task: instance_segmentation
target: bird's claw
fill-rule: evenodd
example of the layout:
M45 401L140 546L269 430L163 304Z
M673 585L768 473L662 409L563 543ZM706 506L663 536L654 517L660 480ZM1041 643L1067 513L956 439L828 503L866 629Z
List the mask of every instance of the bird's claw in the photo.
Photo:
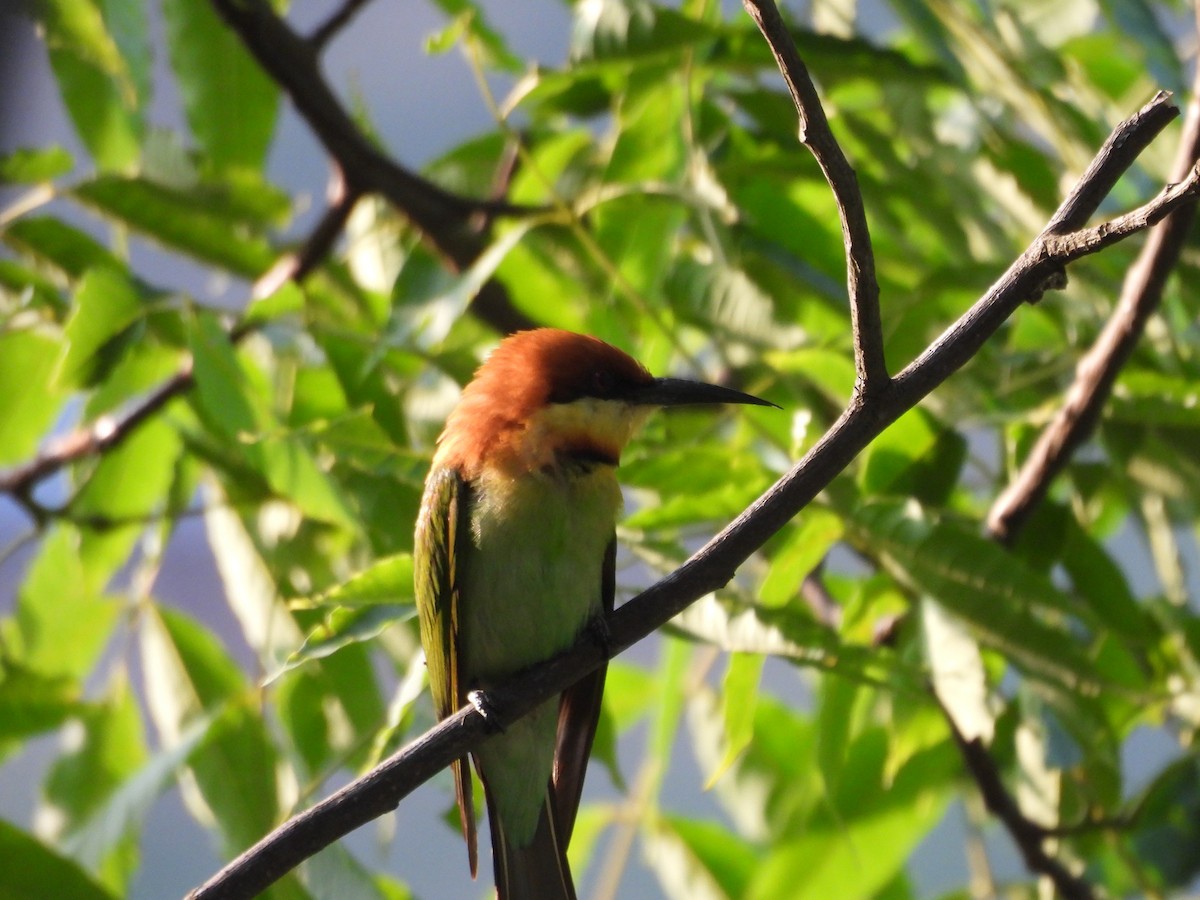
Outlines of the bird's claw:
M612 645L611 634L606 616L602 614L591 619L585 628L587 634L601 650L606 658L611 657Z
M468 692L467 699L470 704L482 716L489 732L494 734L503 732L500 715L487 693L481 690L473 690Z

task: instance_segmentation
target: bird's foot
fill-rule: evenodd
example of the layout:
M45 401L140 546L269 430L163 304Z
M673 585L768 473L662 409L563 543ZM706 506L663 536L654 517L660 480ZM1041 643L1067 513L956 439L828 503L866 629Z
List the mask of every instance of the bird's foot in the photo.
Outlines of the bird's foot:
M502 733L504 729L501 723L501 717L498 710L487 693L482 690L472 690L467 693L467 700L483 718L489 732L493 734Z
M612 645L611 634L606 616L603 613L591 619L585 627L585 632L595 644L599 647L606 658L612 658Z

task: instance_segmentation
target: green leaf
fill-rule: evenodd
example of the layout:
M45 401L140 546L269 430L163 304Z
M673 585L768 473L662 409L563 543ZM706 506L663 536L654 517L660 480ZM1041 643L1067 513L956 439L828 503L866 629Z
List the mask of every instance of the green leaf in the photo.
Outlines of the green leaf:
M1122 570L1097 539L1082 528L1074 515L1066 514L1063 525L1064 541L1059 557L1075 589L1088 600L1091 608L1099 620L1118 634L1131 641L1151 641L1155 633L1150 620L1138 603Z
M675 307L691 321L708 331L760 342L795 343L803 337L799 328L786 328L776 321L776 304L773 297L744 270L724 264L701 265L693 260L686 259L671 272L665 288ZM669 258L669 252L659 252L660 260Z
M441 343L509 253L540 220L529 218L508 227L461 275L453 276L447 273L442 263L423 250L414 250L407 259L393 287L393 315L379 355L389 346L430 348Z
M265 238L248 226L242 210L231 208L224 198L212 192L176 190L141 178L126 178L115 176L102 176L74 187L72 193L79 201L166 246L245 277L257 277L274 262L274 253Z
M745 898L790 898L869 897L900 874L914 848L942 818L956 767L956 751L946 743L916 755L885 782L883 744L878 730L865 743L861 737L848 758L840 783L861 793L866 800L858 809L836 800L837 813L805 824L798 835L773 843L767 856L756 869Z
M659 818L643 831L646 861L658 878L667 897L721 900L743 896L758 861L757 855L751 846L736 835L714 823L673 816Z
M88 674L109 639L120 612L120 603L100 597L99 590L108 575L85 567L79 551L79 533L69 526L59 525L51 528L44 539L19 591L16 612L16 628L20 641L20 663L42 675L81 679Z
M74 163L69 153L57 144L42 148L25 148L13 151L0 157L0 183L21 183L26 184L50 181L58 176L70 171Z
M97 528L83 528L79 553L85 564L95 573L112 573L126 561L136 541L154 514L166 512L175 475L175 466L182 450L181 440L173 425L163 415L143 422L118 445L106 451L73 502L72 509L85 521L97 521Z
M427 42L427 52L444 52L456 43L462 34L468 34L484 52L484 61L488 68L501 68L518 74L524 67L524 61L511 52L502 34L489 24L483 11L478 4L464 0L435 0L445 14L454 20L443 32L439 42L434 46Z
M331 603L345 606L370 605L381 603L410 603L414 601L413 568L412 554L403 553L375 560L371 565L355 574L340 584L325 592L318 598L320 603Z
M70 278L74 279L93 269L106 268L124 272L125 265L106 248L84 232L55 218L30 216L15 221L0 233L6 242L17 249L53 266Z
M815 727L810 719L802 717L767 694L761 694L757 708L753 738L745 752L713 787L713 793L724 811L736 825L738 832L760 842L774 842L782 834L803 826L824 796L815 759ZM723 752L724 726L717 699L710 689L692 691L688 701L688 723L697 759L702 770L711 770L719 761Z
M854 707L859 694L859 686L852 679L833 676L822 678L819 700L817 724L817 761L826 792L832 797L838 790L851 740Z
M162 7L170 61L177 77L184 108L192 133L209 160L219 169L242 167L258 169L263 166L275 127L279 101L279 88L250 55L233 30L221 21L211 4L192 0L164 0Z
M60 293L58 286L47 274L37 271L30 266L8 259L0 259L0 298L6 294L24 307L45 309L56 318L60 316L66 304Z
M803 580L818 567L830 550L842 537L844 530L841 519L837 514L823 507L811 505L801 513L799 526L789 531L785 543L772 555L770 568L759 589L758 601L768 607L784 607L797 601Z
M763 654L780 657L796 664L823 669L836 667L839 673L872 681L887 679L897 687L920 692L924 678L880 649L841 642L832 630L813 621L810 615L796 613L789 609L744 608L732 609L712 595L707 595L691 605L672 620L670 628L692 638L707 642L727 652Z
M262 665L269 669L279 666L300 643L300 630L282 602L273 573L243 520L227 501L208 504L204 519L207 538L215 559L227 602L239 623L246 642L257 655Z
M403 886L394 886L399 889L385 891L384 886L377 883L373 873L354 857L342 843L334 843L306 859L303 865L304 883L309 895L316 898L325 897L354 898L358 900L411 900L411 896Z
M918 407L908 411L874 440L864 454L857 481L865 494L896 494L915 497L932 505L940 505L945 502L957 482L962 464L966 458L966 441L956 432L945 427L923 408Z
M761 675L765 657L758 654L732 653L730 657L722 687L722 704L726 730L726 749L724 758L715 770L709 774L707 782L710 788L745 749L752 738L753 726Z
M678 50L714 36L708 26L669 8L659 8L640 0L599 0L577 8L571 44L571 59L576 63L635 59Z
M202 312L197 316L189 333L189 345L193 358L193 372L196 384L195 397L201 414L226 440L241 441L253 436L269 425L269 415L260 399L250 392L246 376L225 331L215 315Z
M139 708L126 679L120 675L114 680L102 702L91 707L81 721L82 738L54 763L46 782L46 801L55 814L53 818L57 843L91 871L100 871L105 884L117 894L126 894L137 863L137 834L132 826L138 824L123 817L108 818L108 828L93 832L85 855L75 835L86 822L95 823L95 814L107 805L116 787L144 764L147 755ZM148 802L142 809L143 815L150 810Z
M929 664L932 687L939 701L961 734L968 740L981 739L985 746L990 745L994 732L995 712L990 701L987 674L978 645L963 624L936 601L925 596L920 602L924 654Z
M10 663L0 668L0 756L9 742L19 740L55 729L81 711L81 684L75 679L64 675L46 676L27 668Z
M1 896L15 899L56 897L77 900L114 900L117 895L109 893L75 863L57 854L34 838L5 821L0 820L0 859L12 862L6 868Z
M1183 91L1187 88L1182 77L1181 66L1172 37L1160 23L1156 6L1141 0L1100 0L1101 7L1112 22L1115 30L1127 38L1126 46L1137 48L1154 81L1164 89L1174 92Z
M147 704L162 741L167 747L190 740L189 726L209 718L204 738L187 760L198 791L185 794L185 799L198 816L215 818L226 852L233 855L258 840L281 820L276 784L279 760L252 694L236 662L230 658L212 633L179 612L159 607L143 611L140 638ZM303 897L291 877L278 884L271 897Z
M1180 760L1161 772L1140 799L1136 828L1131 841L1138 860L1153 870L1164 887L1185 888L1200 872L1200 858L1192 851L1200 841L1200 762L1193 755Z
M52 387L52 373L58 361L60 351L58 344L47 336L35 331L10 331L0 334L0 358L5 361L0 367L0 463L12 463L31 456L45 433L58 415L62 398Z
M1036 677L1050 679L1071 687L1098 686L1104 683L1076 636L1059 623L1072 612L1072 602L1040 574L1026 568L1021 561L991 541L970 532L913 515L911 509L898 504L877 504L860 508L853 516L853 532L880 557L889 573L912 591L933 597L973 627L978 638Z
M219 640L199 623L177 611L157 607L141 620L140 640L147 702L152 718L163 736L172 741L177 740L183 728L209 711L217 710L249 689L241 670L226 654Z
M141 111L145 98L138 96L138 85L107 27L99 5L95 0L41 0L38 9L50 58L63 100L81 140L101 168L112 170L128 168L137 160L142 126Z
M1191 429L1200 428L1200 390L1194 377L1184 377L1143 369L1124 370L1114 387L1112 398L1106 409L1107 418L1119 423L1178 426Z
M268 407L265 395L268 388L259 372L253 370L239 358L215 316L203 312L196 319L189 335L196 386L195 401L202 418L258 471L277 495L294 503L311 517L352 530L357 527L357 522L338 486L316 460L299 435L288 433L276 434L281 429Z
M267 680L273 680L279 676L313 660L325 658L348 646L358 643L371 641L395 624L413 619L416 615L416 606L386 603L373 603L372 605L358 608L348 607L339 607L331 611L324 621L307 634L301 647L289 655L285 663Z
M146 300L136 286L118 270L105 267L91 270L85 275L76 292L74 308L66 326L64 350L55 378L55 383L69 387L81 386L90 383L100 362L97 358L105 348L146 312Z
M121 731L118 735L106 733L96 745L98 774L109 780L116 773L122 776L104 795L88 816L74 825L61 842L65 850L89 868L97 868L128 840L131 844L144 826L155 805L176 775L207 734L211 722L208 717L200 717L183 731L177 743L145 759L145 747L138 743L136 749L128 743L132 736L132 722L105 726L106 732ZM138 766L127 772L127 752L140 761ZM121 889L118 895L127 896L127 889ZM123 709L120 715L123 720L127 714ZM137 727L140 742L140 720ZM131 849L127 856L135 857Z

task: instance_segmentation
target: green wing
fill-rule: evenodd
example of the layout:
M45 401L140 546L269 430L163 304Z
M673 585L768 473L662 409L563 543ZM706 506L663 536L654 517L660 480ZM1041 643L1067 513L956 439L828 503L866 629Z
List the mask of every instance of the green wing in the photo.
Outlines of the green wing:
M452 715L466 702L465 691L461 684L458 658L459 590L456 568L459 547L464 539L459 530L470 528L467 508L469 489L453 469L435 469L428 476L416 529L414 558L416 599L422 640L435 712L440 720ZM467 757L462 757L452 764L459 810L473 878L477 869L477 842L470 770Z

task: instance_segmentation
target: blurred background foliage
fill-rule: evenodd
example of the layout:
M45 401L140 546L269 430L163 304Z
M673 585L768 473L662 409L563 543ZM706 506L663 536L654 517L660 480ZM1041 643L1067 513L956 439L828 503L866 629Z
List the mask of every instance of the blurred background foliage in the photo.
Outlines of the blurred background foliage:
M35 480L8 481L10 599L0 622L0 762L49 753L33 815L0 824L6 897L120 897L134 892L151 808L173 788L227 857L433 724L411 610L411 530L433 441L460 387L499 335L471 311L482 284L499 285L528 320L592 333L632 351L654 371L730 380L785 408L656 418L625 458L620 600L674 567L809 449L847 403L854 378L841 239L830 191L796 135L796 118L765 42L735 3L584 0L570 7L571 40L554 67L523 59L487 4L437 0L443 21L424 46L474 71L493 127L447 149L423 174L452 193L528 207L479 224L483 250L469 267L449 267L394 206L364 197L329 255L304 281L255 292L251 285L297 240L303 190L272 183L265 168L285 99L205 0L38 0L30 5L77 141L14 148L0 159L0 462L13 473L78 426L112 423L172 379L181 382L117 441ZM1168 895L1194 886L1200 870L1200 617L1196 520L1200 494L1199 251L1192 239L1093 439L1062 476L1014 549L991 544L981 525L1111 309L1138 240L1075 264L1068 289L1022 309L961 373L887 431L722 591L689 609L662 640L614 662L589 796L572 851L584 896L757 897L1035 896L1038 886L984 810L929 686L985 744L1028 818L1061 834L1052 851L1109 895ZM889 364L896 372L969 307L1040 229L1112 127L1163 87L1185 102L1196 58L1194 12L1184 3L1140 0L816 0L784 9L863 191L876 250ZM278 884L270 896L404 897L419 861L403 844L372 854L337 846ZM155 589L180 524L199 518L221 577L207 603L237 625L162 601ZM1141 203L1163 183L1180 129L1171 126L1104 205L1110 213ZM474 894L453 826L423 821L442 849L425 896ZM153 98L178 96L178 122L155 119ZM375 111L348 95L358 126L373 136ZM139 266L147 244L182 266ZM399 32L405 5L380 1ZM435 784L438 807L452 804L444 778Z

